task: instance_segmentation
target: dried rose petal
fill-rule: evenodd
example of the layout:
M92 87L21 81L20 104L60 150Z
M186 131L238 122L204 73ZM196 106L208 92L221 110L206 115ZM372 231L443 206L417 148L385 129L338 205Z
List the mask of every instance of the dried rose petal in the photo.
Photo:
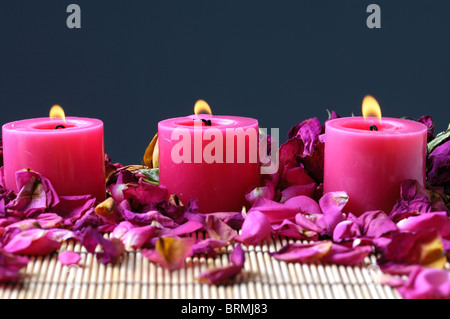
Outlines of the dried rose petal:
M122 225L117 231L116 229L113 231L112 236L119 239L123 242L125 249L129 251L132 250L136 250L141 248L155 235L156 231L156 227L151 225L141 226L137 226L131 225L131 227L127 229Z
M96 230L91 227L87 227L87 228L83 230L81 242L88 252L95 253L100 260L104 264L110 263L114 264L125 251L122 241L116 238L109 239L105 238ZM95 252L98 245L102 248L100 252Z
M164 228L157 230L158 236L171 237L175 237L190 234L195 232L203 228L204 224L198 221L192 220L193 221L188 221L180 225L173 228L168 228L162 227Z
M230 260L231 264L223 267L216 268L202 272L199 277L199 281L202 283L215 284L220 284L230 280L234 278L241 272L244 267L245 258L245 254L241 246L242 245L237 244L230 255Z
M21 232L15 235L4 247L4 251L11 253L26 255L46 255L51 253L55 251L60 248L61 245L62 244L52 238L52 232L48 230L40 229L30 229Z
M47 229L54 228L58 228L63 226L63 221L64 221L62 217L54 213L42 213L44 214L40 214L36 217L36 221L41 228Z
M237 232L223 221L219 218L218 218L210 214L205 215L203 226L209 236L209 237L218 239L226 241L231 241L237 236Z
M293 185L288 187L281 191L281 196L280 203L284 203L288 200L295 197L299 196L303 196L312 197L314 193L316 188L316 184L314 183L310 183L312 184L300 185Z
M64 225L68 226L72 225L75 221L79 220L84 214L95 207L96 198L90 195L78 195L74 196L59 196L59 203L52 208L51 211L59 215L64 219Z
M403 285L397 288L398 292L406 299L423 299L450 298L450 271L446 269L440 269L416 267Z
M217 255L217 250L226 246L228 243L225 241L214 238L205 238L207 239L200 240L195 243L192 248L193 254L200 254L202 253L214 257Z
M70 251L65 251L58 254L58 260L64 265L71 265L78 264L81 259L81 257L78 253Z
M450 217L448 217L446 212L430 212L420 215L406 218L397 223L397 225L400 230L413 232L435 230L443 237L450 236Z
M315 180L311 177L308 174L304 167L300 166L297 167L289 168L284 171L282 179L285 184L286 185L279 185L283 188L293 185L300 185L315 184Z
M242 227L240 235L236 237L237 241L245 244L246 245L257 245L270 236L271 232L271 226L269 221L267 217L262 213L258 211L254 210L247 214Z
M19 256L5 251L2 249L0 249L0 282L9 281L15 281L21 279L21 275L18 271L27 265L29 261L29 259L23 256Z
M309 262L319 260L324 256L331 250L333 243L329 240L320 241L311 243L295 243L286 245L277 252L269 254L276 259L285 261L290 262Z
M246 200L249 204L253 205L257 199L262 197L268 199L273 200L275 195L275 187L273 183L269 182L265 186L257 187L252 190L245 195Z
M357 221L361 228L363 235L370 237L379 237L386 234L397 231L397 225L389 218L385 212L381 211L369 211L364 213L358 217Z
M136 205L145 205L160 202L164 200L168 199L168 191L165 187L156 185L149 183L140 180L137 185L132 184L128 184L127 188L123 189L124 199L130 199L132 207L136 207Z
M193 252L192 249L195 242L194 238L161 237L157 241L154 249L144 249L141 254L152 262L156 263L167 269L172 270L180 269L184 265L186 258L191 256Z
M380 261L382 263L391 263L403 265L420 265L428 267L442 268L445 264L446 260L442 241L439 235L436 231L419 231L415 233L409 232L396 232L391 235L391 241L386 246L382 254Z
M297 209L300 212L306 214L322 214L322 212L317 202L311 198L307 196L304 196L300 195L300 196L293 197L288 200L284 203L285 206Z
M428 169L427 178L428 182L432 185L443 185L450 181L450 140L443 144L436 147L431 153L428 158L430 164Z
M305 147L303 153L306 155L310 155L314 152L317 141L318 143L319 136L322 132L322 127L320 121L316 118L310 118L293 127L289 132L288 135L289 138L295 138L293 137L299 138L302 140Z
M331 250L324 256L325 261L336 264L343 265L355 265L361 263L369 254L373 252L372 246L362 246L350 247L338 244L333 243Z
M260 198L256 200L254 205L250 208L249 213L255 210L265 214L268 219L270 223L275 223L283 221L285 219L294 219L296 214L300 211L296 208L293 208L277 202L264 198Z
M350 239L356 238L361 236L361 232L360 228L354 221L350 220L346 220L339 222L336 226L333 231L333 241L335 242L339 242Z
M430 196L427 191L423 186L419 185L417 181L413 180L405 180L401 185L401 199L397 201L390 213L389 217L395 222L407 217L420 214L428 212L432 210L432 202Z
M280 224L272 224L272 234L276 236L286 236L290 238L301 239L318 240L318 232L314 231L309 228L304 228L300 225L291 221L286 219Z
M343 208L347 203L349 198L346 192L340 191L335 191L337 192L332 192L326 193L321 197L319 201L319 205L321 209L324 214L328 213L332 213L336 212L341 213Z

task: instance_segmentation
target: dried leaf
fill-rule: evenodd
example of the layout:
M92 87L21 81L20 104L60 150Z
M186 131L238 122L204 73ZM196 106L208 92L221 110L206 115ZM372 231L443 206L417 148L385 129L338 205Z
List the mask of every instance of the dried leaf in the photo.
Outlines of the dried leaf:
M148 146L145 152L143 159L145 165L150 168L158 168L159 166L159 157L158 138L158 134L157 132Z

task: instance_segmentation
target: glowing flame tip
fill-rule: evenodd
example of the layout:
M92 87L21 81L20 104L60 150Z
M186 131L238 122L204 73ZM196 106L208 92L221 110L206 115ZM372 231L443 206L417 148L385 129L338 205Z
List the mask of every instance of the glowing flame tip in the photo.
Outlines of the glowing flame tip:
M380 107L378 103L374 97L370 95L366 95L363 101L362 106L362 113L365 120L368 117L377 117L381 122L382 115Z
M65 113L63 109L60 105L53 105L51 109L49 115L49 116L51 119L56 118L60 118L64 120L65 122Z
M212 112L210 107L206 101L202 100L198 100L195 104L194 109L194 114L198 115L196 114L204 113L212 115Z

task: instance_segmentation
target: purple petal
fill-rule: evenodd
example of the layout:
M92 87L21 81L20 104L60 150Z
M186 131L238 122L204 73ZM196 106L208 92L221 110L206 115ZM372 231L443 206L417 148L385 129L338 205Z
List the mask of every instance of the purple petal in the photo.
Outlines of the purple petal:
M78 196L60 196L59 198L60 200L58 204L53 207L51 211L57 214L63 218L65 225L69 226L79 219L88 211L94 207L96 199L90 195L82 195Z
M257 245L270 236L271 232L271 226L269 221L267 217L262 213L258 211L254 210L247 214L242 227L240 235L236 239L237 241L245 244L246 245Z
M220 267L205 271L199 275L199 281L203 283L214 284L220 284L230 280L236 277L242 270L244 266L245 259L245 255L242 247L238 244L234 249L230 256L231 265Z
M363 235L370 237L379 237L386 234L397 231L397 226L387 215L387 214L382 211L369 211L364 213L358 217L358 222L361 227Z
M432 185L443 185L450 181L450 141L448 141L443 144L435 148L430 154L428 158L430 163L428 172L427 177L428 182Z
M97 256L104 265L110 263L114 264L125 251L122 241L116 238L108 239L103 237L103 235L96 230L90 227L84 229L82 235L82 244L88 252L92 253L96 253ZM100 246L101 250L100 252L96 252L97 246Z
M11 281L15 281L21 279L21 275L18 271L28 265L29 259L23 256L19 256L5 251L2 249L0 249L0 282Z
M310 118L293 127L289 132L288 135L289 138L300 138L303 142L305 146L304 153L306 155L311 155L314 151L317 141L318 143L319 136L322 132L322 127L320 121L316 118Z
M164 187L145 182L141 180L137 185L131 184L127 184L128 187L123 190L124 199L130 199L132 202L132 207L135 207L137 205L145 205L153 203L157 203L162 201L168 199L168 190Z

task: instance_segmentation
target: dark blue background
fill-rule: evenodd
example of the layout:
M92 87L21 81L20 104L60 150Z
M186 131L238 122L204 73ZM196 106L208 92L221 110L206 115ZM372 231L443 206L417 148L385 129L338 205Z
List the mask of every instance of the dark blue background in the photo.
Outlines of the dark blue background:
M326 109L333 109L343 116L360 115L362 98L367 94L375 95L382 108L383 115L393 117L431 115L437 123L437 130L444 130L450 121L450 2L439 0L406 1L318 0L301 1L231 0L140 0L122 1L76 0L68 1L56 0L34 1L7 0L0 3L0 115L2 123L32 117L45 117L53 104L63 105L67 115L99 118L104 120L106 151L116 163L140 164L146 147L156 131L158 121L166 118L191 114L195 101L202 98L210 104L214 113L255 117L263 128L280 128L281 142L285 141L289 128L307 118L315 116L322 121L327 117ZM68 29L66 8L71 2L81 6L81 29ZM366 8L371 2L381 6L381 29L368 29Z

